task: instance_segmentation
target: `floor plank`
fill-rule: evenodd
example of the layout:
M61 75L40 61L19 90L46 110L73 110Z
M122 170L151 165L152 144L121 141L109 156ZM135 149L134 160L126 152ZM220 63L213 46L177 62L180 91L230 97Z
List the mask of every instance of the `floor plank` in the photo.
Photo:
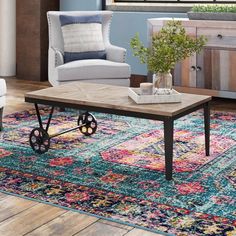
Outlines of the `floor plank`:
M74 212L68 212L58 217L46 224L40 227L28 234L26 235L29 236L53 236L51 235L60 236L68 236L73 235L87 227L98 220L96 217L89 216L81 214Z
M154 233L152 232L147 231L135 228L135 229L132 230L125 235L126 236L162 236L164 235Z
M10 196L1 200L0 205L0 222L2 222L9 218L18 214L38 204L37 202L30 201L22 198L11 196Z
M45 204L38 204L26 210L0 223L0 235L7 236L18 236L26 234L41 226L50 221L54 219L58 216L66 212L66 211L56 207L49 206Z
M128 232L127 230L116 227L110 225L104 224L100 222L97 222L87 228L83 230L77 234L73 235L76 236L122 236Z
M0 200L2 200L10 196L6 194L0 192Z
M32 91L45 88L50 86L51 85L47 82L40 82L32 81L20 80L13 77L11 78L5 78L7 85L7 92L6 105L4 108L4 115L19 111L25 110L26 109L33 108L33 104L25 103L24 100L24 94L30 91Z
M107 220L100 219L99 222L113 226L121 228L129 231L133 229L134 227L123 224L118 223Z

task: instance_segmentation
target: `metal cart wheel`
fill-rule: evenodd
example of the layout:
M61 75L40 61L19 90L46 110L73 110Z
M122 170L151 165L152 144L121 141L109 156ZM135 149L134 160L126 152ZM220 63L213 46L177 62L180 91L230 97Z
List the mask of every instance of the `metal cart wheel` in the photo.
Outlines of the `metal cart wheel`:
M86 136L89 136L95 133L97 129L97 123L96 119L93 115L88 112L86 112L84 113L79 115L78 120L78 126L82 126L80 127L79 128L80 132Z
M50 138L48 134L44 129L40 128L36 128L32 130L30 134L30 138L29 139L31 148L37 153L40 154L42 154L48 151L50 147Z

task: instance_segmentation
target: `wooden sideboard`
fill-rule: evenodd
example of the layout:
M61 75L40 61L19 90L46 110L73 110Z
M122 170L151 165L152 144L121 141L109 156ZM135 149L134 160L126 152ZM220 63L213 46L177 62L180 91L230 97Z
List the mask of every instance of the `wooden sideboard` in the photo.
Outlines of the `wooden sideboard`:
M187 33L193 37L198 37L203 34L207 38L207 42L204 48L201 52L190 57L177 64L173 72L173 83L180 92L187 92L203 94L219 97L232 98L236 99L236 21L213 21L191 20L185 19L181 19L174 19L177 20L181 20L182 24L185 28ZM152 35L158 32L171 18L154 18L152 19L148 19L148 38L149 44L151 47L151 39Z

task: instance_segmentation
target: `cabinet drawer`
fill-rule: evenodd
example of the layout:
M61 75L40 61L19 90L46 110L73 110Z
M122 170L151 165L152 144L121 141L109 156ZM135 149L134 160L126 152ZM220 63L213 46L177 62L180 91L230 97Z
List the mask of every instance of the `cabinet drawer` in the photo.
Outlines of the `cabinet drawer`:
M197 36L203 35L204 36L208 39L207 40L206 46L221 48L231 48L236 46L236 29L229 29L211 28L197 28Z

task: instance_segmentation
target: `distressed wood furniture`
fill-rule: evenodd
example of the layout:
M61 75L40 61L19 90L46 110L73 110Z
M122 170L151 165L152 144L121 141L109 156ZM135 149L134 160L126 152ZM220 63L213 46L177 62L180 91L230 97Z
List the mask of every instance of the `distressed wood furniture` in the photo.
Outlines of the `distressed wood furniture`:
M189 90L187 88L195 88L190 91L213 96L229 98L236 98L236 21L209 21L181 19L176 19L181 21L187 33L193 37L199 37L201 34L207 38L207 43L201 53L192 56L177 64L173 73L174 84L180 92L185 92ZM148 22L149 41L150 43L151 36L160 30L171 18L157 18L153 19L149 19Z
M24 98L26 102L34 103L36 110L39 123L39 127L32 130L30 137L30 142L32 149L39 153L44 153L49 149L50 143L50 139L63 133L78 129L86 135L92 135L96 130L97 123L93 116L87 112L78 117L80 121L76 127L58 134L50 135L48 134L48 130L52 116L54 107L56 106L64 108L72 108L90 111L102 112L126 116L137 117L156 120L160 120L164 122L164 131L166 180L172 180L173 145L173 138L174 120L175 120L198 109L204 108L205 142L206 155L209 156L209 143L210 127L209 102L212 98L209 96L186 94L182 94L182 103L166 104L158 104L138 105L133 100L128 97L128 88L116 86L97 84L93 84L81 82L74 82L74 83L62 85L54 87L27 93ZM44 129L38 107L38 104L50 105L52 108L48 121Z
M48 27L46 13L50 10L59 10L59 0L21 0L16 2L16 60L17 66L16 70L17 78L30 80L39 81L47 80L48 76Z

